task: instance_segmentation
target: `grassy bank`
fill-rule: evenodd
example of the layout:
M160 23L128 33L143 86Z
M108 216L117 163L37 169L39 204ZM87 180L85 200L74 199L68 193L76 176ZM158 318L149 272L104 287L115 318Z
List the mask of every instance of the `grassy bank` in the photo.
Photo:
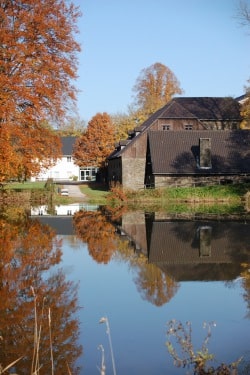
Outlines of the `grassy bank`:
M38 181L34 182L26 181L28 182L17 182L9 183L4 186L4 189L9 190L33 190L44 189L45 187L46 182L43 181L43 182Z
M250 184L241 184L237 185L223 185L203 187L181 187L175 188L149 189L143 189L135 192L128 190L122 190L118 188L113 188L110 195L113 197L113 200L130 201L141 201L145 202L155 200L155 201L160 200L184 202L230 202L239 203L246 195L249 190L250 192Z
M240 214L250 210L250 197L249 199L250 184L243 184L239 185L234 185L185 188L144 189L136 192L122 190L115 187L107 197L108 204L112 206L127 205L131 208L145 208L150 211L157 211L162 210L173 213L193 213L226 214Z
M78 186L86 197L86 201L94 204L119 206L124 205L128 205L133 208L144 207L152 209L163 209L175 212L192 212L196 211L203 212L214 212L221 211L230 213L235 212L239 213L243 212L247 209L250 210L250 184L228 185L223 185L203 187L163 188L165 189L142 189L138 191L125 190L118 187L113 188L110 192L105 186L98 184L83 184ZM42 189L46 190L46 184L43 182L27 182L23 183L13 183L5 186L5 190L9 189L18 191L23 190L38 190ZM56 203L65 204L73 202L72 197L61 197L57 192L57 184L54 189L55 194L54 198Z

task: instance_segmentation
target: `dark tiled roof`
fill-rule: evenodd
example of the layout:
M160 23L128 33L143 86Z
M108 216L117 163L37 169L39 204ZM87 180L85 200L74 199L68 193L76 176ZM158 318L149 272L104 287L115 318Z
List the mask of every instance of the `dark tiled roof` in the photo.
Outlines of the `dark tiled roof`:
M250 173L250 130L218 131L209 131L203 130L201 131L180 131L176 132L166 131L149 131L149 143L152 165L153 174L204 174ZM211 138L211 153L212 169L199 169L197 165L197 160L199 160L199 138Z
M240 105L237 100L229 97L225 98L217 97L177 97L179 98L174 98L161 108L154 113L144 122L139 126L136 127L136 131L144 132L148 130L157 119L192 119L216 121L220 120L241 121L240 112ZM134 143L140 135L133 138L127 146L121 150L114 151L109 157L109 159L119 157L124 151L128 147Z
M186 108L180 103L175 99L169 103L169 104L164 107L164 109L159 117L160 118L175 119L179 119L188 118L188 119L192 118L196 118L196 116L187 108Z
M73 148L77 137L74 137L68 136L66 137L61 137L62 147L62 154L65 155L72 155Z
M177 103L185 109L189 111L195 117L201 120L234 120L241 120L240 113L240 107L238 102L234 99L229 97L225 98L217 97L179 97L172 100Z

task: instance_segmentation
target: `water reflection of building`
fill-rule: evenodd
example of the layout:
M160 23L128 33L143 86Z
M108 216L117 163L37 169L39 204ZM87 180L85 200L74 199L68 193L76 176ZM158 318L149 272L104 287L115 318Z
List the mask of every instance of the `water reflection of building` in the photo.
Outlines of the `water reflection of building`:
M192 280L231 280L235 278L239 275L242 263L250 263L250 223L223 221L198 221L172 220L153 214L145 214L141 212L135 215L131 213L123 215L119 228L120 233L127 236L137 252L139 251L148 256L149 262L154 264L167 274L172 275L174 279L179 281Z
M97 205L93 205L84 203L73 203L75 204L61 205L55 205L51 211L51 209L48 205L44 205L36 206L31 208L31 216L37 216L52 215L63 216L67 215L70 216L79 211L83 209L87 211L92 211L97 209L98 207Z
M90 211L94 211L98 209L98 206L84 203L77 203L79 204L58 205L54 206L52 213L47 205L42 205L35 207L31 208L31 213L30 211L31 218L38 218L40 222L48 225L54 229L58 235L66 235L64 236L74 235L75 233L73 226L72 217L75 213L81 210Z

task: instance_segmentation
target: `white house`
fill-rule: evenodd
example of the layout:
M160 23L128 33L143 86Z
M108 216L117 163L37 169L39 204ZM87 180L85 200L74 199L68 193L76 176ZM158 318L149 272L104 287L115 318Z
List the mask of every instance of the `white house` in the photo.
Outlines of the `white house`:
M62 157L57 160L55 165L49 168L43 170L36 176L32 180L36 180L43 181L51 178L55 181L78 181L87 182L96 180L96 174L98 169L95 167L80 167L74 163L73 156L72 158L73 148L77 137L61 137L62 147Z

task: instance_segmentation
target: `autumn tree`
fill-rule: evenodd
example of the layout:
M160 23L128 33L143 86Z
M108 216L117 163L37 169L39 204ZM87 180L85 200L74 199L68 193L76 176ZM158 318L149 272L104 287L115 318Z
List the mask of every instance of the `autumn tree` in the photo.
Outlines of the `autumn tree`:
M115 139L115 127L112 121L110 116L105 112L103 113L97 113L89 122L86 131L76 142L75 147L73 151L73 156L76 164L82 167L84 166L89 167L104 167L105 160L109 154L113 151L114 147Z
M166 66L160 63L155 63L147 68L143 69L137 79L133 89L135 93L135 99L134 104L140 123L144 120L150 115L167 103L174 95L183 93L179 83L174 73Z
M242 104L241 105L241 114L242 118L241 127L243 129L250 129L250 87L247 87L246 90L245 99L244 99ZM248 82L250 82L249 80Z
M127 139L129 132L130 131L134 129L136 125L136 120L133 115L124 113L117 113L113 115L112 116L112 120L115 126L116 130L116 141L118 141L122 139Z
M49 164L49 160L56 158L60 151L60 143L56 134L43 124L47 121L51 122L60 121L76 98L76 90L72 83L76 79L77 65L77 52L81 49L75 38L77 30L76 22L80 14L77 7L65 0L36 0L8 1L0 0L0 97L1 108L0 119L0 182L6 181L11 177L22 176L27 177L36 173L40 168Z

